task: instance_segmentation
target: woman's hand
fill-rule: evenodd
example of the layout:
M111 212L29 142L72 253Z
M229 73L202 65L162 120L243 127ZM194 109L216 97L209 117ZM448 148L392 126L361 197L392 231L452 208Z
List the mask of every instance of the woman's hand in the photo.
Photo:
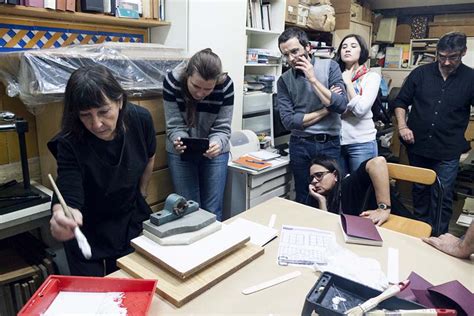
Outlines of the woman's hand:
M352 79L353 75L354 65L349 69L347 69L343 72L342 73L342 78L345 84L347 85L352 83Z
M203 155L208 158L210 159L214 158L220 154L221 150L221 148L219 144L215 142L211 142L208 149Z
M385 222L388 220L390 214L390 210L382 210L378 209L376 210L368 210L363 212L358 216L365 217L366 217L372 220L372 221L375 225L380 226Z
M325 196L320 194L316 192L314 185L310 184L309 185L308 190L309 188L309 193L313 198L317 200L319 205L319 209L326 211L327 211L327 200Z
M50 227L51 233L54 238L59 241L66 241L74 238L74 229L78 226L82 226L82 213L77 209L73 208L69 208L74 217L76 221L66 216L60 204L55 204L52 209L53 213L52 217L50 221Z
M182 154L186 148L187 147L183 145L183 142L182 142L180 137L178 137L173 143L175 150L180 154Z

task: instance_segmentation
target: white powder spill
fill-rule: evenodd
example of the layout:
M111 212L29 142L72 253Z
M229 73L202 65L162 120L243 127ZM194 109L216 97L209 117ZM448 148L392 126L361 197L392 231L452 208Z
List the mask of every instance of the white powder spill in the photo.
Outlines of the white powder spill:
M122 292L72 292L60 291L45 313L41 315L47 316L60 315L64 316L69 315L127 315L127 308L122 305L122 301L125 294Z

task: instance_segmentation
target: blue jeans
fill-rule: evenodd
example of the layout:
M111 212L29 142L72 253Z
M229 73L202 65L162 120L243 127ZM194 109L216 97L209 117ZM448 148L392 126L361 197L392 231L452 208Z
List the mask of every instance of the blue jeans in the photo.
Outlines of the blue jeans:
M459 158L450 160L438 160L424 157L408 152L410 165L420 167L431 169L435 171L444 189L444 194L441 209L441 225L438 232L434 231L432 235L437 235L448 232L449 224L452 214L452 203L453 199L454 185L457 175L458 170ZM426 222L436 229L435 224L437 204L438 191L435 185L428 186L417 184L413 184L412 194L413 196L413 205L416 218Z
M229 154L228 152L211 159L202 156L192 161L182 161L179 154L168 153L168 164L175 191L177 194L181 195L187 199L196 201L200 206L203 209L216 214L217 220L221 221L222 217L223 199L226 182Z
M312 159L317 155L323 154L335 159L337 161L340 155L340 139L331 140L326 142L319 142L298 137L291 136L289 145L290 155L290 167L293 173L294 177L296 196L295 201L302 204L311 205L312 200L309 196L308 188L310 181L310 168Z
M369 142L352 144L344 145L341 146L341 167L343 174L351 173L358 169L361 163L369 159L376 157L378 154L377 142L374 140Z

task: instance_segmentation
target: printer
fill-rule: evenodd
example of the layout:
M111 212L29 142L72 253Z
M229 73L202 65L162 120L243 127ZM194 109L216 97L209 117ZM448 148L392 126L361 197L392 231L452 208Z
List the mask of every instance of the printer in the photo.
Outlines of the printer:
M243 155L251 152L260 150L260 144L257 136L254 131L248 130L242 130L238 131L233 131L230 138L230 146L231 160L236 160Z

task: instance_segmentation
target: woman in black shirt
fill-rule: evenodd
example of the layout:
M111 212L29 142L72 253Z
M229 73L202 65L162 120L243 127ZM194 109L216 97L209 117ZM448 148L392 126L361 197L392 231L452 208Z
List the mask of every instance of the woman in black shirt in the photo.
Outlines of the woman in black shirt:
M354 215L358 215L370 218L376 225L380 225L387 221L391 211L389 179L387 166L385 158L379 156L365 161L360 165L358 169L349 175L342 179L339 167L334 159L322 155L314 158L311 164L310 171L310 177L309 194L315 199L318 204L320 209L336 213L341 213ZM376 203L369 203L370 210L362 210L366 194L371 185L374 187Z
M106 67L96 66L78 68L71 76L66 87L61 132L48 143L48 147L57 161L57 184L68 206L73 213L77 222L66 217L57 199L53 197L52 208L53 214L50 222L51 232L54 238L64 242L66 253L71 274L78 275L103 276L116 270L116 259L133 251L128 242L141 232L142 222L148 218L151 211L145 200L147 189L153 166L156 144L155 133L151 116L147 110L127 102L127 97L123 89ZM76 225L80 225L92 248L92 257L89 261L84 258L75 241L73 231Z

